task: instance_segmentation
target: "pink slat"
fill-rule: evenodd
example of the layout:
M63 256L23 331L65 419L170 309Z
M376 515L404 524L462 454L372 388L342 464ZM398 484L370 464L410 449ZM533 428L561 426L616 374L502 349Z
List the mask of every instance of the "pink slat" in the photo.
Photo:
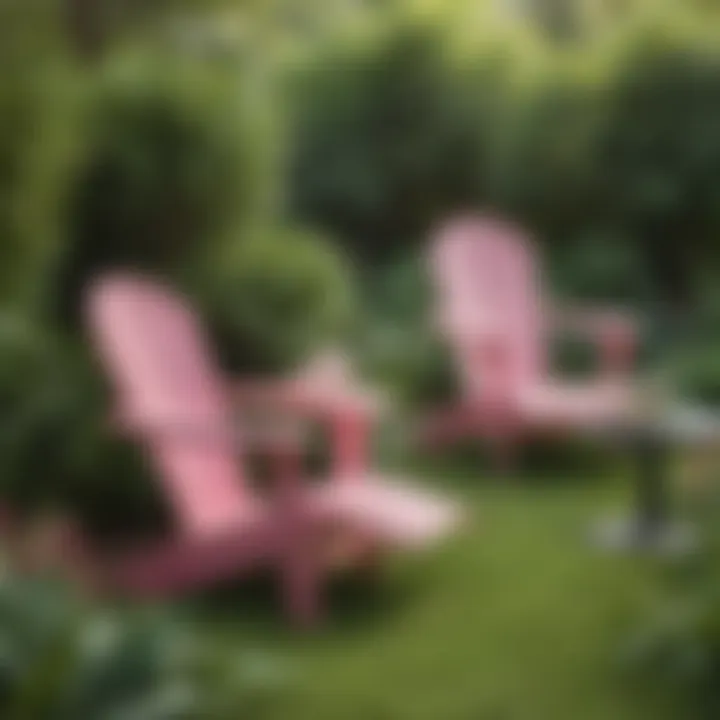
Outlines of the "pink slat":
M543 320L537 262L531 242L515 227L499 220L482 218L458 218L442 229L433 246L433 269L437 282L442 316L450 326L461 327L468 338L456 337L460 352L461 371L469 384L477 371L471 336L487 334L500 339L507 354L506 370L516 384L533 383L545 370L542 350Z
M122 416L130 426L145 423L157 428L179 426L197 427L201 435L204 428L228 429L233 419L220 380L210 362L207 344L196 319L181 299L160 285L136 276L118 275L101 280L89 295L89 320L93 336L114 381ZM196 442L188 435L146 431L144 439L178 516L182 529L190 533L205 533L236 522L245 515L249 499L236 463L231 432L220 433L213 442Z

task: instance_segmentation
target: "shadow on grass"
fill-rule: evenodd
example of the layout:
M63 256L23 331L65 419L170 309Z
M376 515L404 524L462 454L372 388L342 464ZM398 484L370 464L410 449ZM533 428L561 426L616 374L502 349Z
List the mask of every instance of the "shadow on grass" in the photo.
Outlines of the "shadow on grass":
M580 483L595 483L608 477L619 475L628 463L622 453L597 444L571 444L560 441L550 443L544 441L525 444L519 451L515 460L508 470L500 472L494 466L489 453L479 442L462 444L443 452L431 455L415 453L411 461L413 471L433 482L435 478L442 478L442 486L469 489L515 486L556 486L569 485L576 486Z
M321 587L323 615L315 629L309 633L299 632L294 628L283 608L281 586L276 574L266 572L234 582L225 584L186 601L182 609L194 619L217 628L218 632L228 632L248 638L260 638L264 644L309 638L314 642L342 643L356 634L365 635L368 630L380 632L405 614L415 604L421 602L425 590L440 581L436 574L442 569L430 552L427 557L395 559L389 556L376 573L347 572L338 576L327 578Z

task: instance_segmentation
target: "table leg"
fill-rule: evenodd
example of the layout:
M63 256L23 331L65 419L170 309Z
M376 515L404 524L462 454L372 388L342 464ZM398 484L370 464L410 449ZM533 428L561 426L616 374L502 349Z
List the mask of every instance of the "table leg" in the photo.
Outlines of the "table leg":
M670 447L659 438L642 438L637 441L633 448L633 460L635 507L631 515L605 519L598 524L593 533L595 542L603 549L615 551L642 552L665 555L681 555L692 551L696 545L696 539L691 527L671 520L669 484Z
M658 535L662 534L668 525L670 513L669 502L668 474L670 454L666 445L655 440L644 440L639 442L635 451L636 522L641 541L646 540L652 543Z

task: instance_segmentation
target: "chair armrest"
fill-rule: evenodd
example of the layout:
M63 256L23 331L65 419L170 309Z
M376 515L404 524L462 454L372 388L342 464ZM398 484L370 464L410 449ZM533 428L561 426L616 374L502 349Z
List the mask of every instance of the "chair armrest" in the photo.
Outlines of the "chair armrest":
M601 356L602 371L607 374L625 374L629 372L635 360L639 342L639 322L637 317L626 311L595 308L563 308L552 312L552 325L554 330L559 330L586 337L598 345Z
M324 387L319 383L310 383L300 379L291 378L272 381L244 380L234 384L231 392L234 400L240 407L259 407L270 408L275 411L295 416L301 419L324 420L339 415L346 415L373 418L382 410L383 404L378 397L366 391L345 389L336 392L332 387Z
M368 448L373 421L383 407L380 399L369 392L349 387L339 388L317 379L291 378L286 380L272 381L244 381L235 385L234 397L240 406L257 407L307 421L316 421L325 425L330 435L330 439L333 473L334 477L348 477L362 474L368 457Z
M302 443L302 432L297 424L278 424L258 426L244 426L230 422L221 424L198 417L163 416L157 413L133 413L117 413L109 419L112 429L123 435L145 439L171 439L198 445L229 444L248 450L259 449L282 451L295 451Z
M639 331L639 322L637 316L628 311L609 308L585 307L564 307L554 309L552 313L553 324L560 329L564 329L574 332L596 335L607 331L620 332L630 335L636 335Z

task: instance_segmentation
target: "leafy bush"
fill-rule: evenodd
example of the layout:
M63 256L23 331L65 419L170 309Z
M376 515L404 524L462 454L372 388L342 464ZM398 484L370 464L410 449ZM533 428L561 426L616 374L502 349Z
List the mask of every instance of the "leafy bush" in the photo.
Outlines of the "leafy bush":
M502 142L501 155L488 182L492 200L504 210L521 219L545 242L572 244L574 234L580 230L594 229L599 217L595 152L599 121L603 110L602 99L598 92L593 63L573 57L576 67L557 59L542 64L517 87L507 108L500 134Z
M654 296L686 304L697 300L696 280L705 263L716 263L718 230L717 193L720 164L718 124L720 75L720 58L713 32L682 22L682 14L675 14L667 23L659 16L631 24L619 36L578 53L558 56L521 89L509 111L499 172L489 180L499 205L525 222L547 246L573 292L642 301Z
M437 216L473 204L481 194L485 158L482 131L496 124L496 99L504 89L503 64L491 55L483 66L482 83L471 83L470 72L458 70L442 31L423 22L408 20L375 37L358 42L345 42L340 49L332 47L319 55L296 84L298 113L290 191L293 210L303 219L319 225L341 239L357 258L364 260L398 260L404 248L415 245Z
M578 236L569 247L554 248L548 255L548 281L554 291L561 296L570 297L580 301L600 301L610 303L622 303L633 306L644 303L653 296L653 286L648 269L637 246L631 238L602 235L591 235L586 237Z
M166 525L166 508L138 447L113 434L108 421L109 406L105 383L99 368L87 356L85 351L51 333L46 329L21 318L5 315L0 323L0 448L2 499L18 510L32 514L56 510L68 512L93 534L109 536L143 532L160 532Z
M106 267L119 265L167 270L191 259L230 227L242 227L258 209L260 189L263 185L263 141L235 74L202 62L191 63L182 58L135 53L112 60L100 74L90 98L86 131L86 146L74 179L61 277L65 311L71 318L86 277Z
M430 225L458 208L493 206L522 220L547 247L574 292L640 301L660 298L685 305L696 301L697 275L708 262L716 264L718 228L720 69L716 24L695 22L681 7L675 12L633 13L580 50L531 55L528 43L474 36L475 57L461 56L452 49L459 28L428 27L408 13L403 22L388 23L385 32L320 53L296 87L300 98L290 191L296 213L332 231L358 258L390 264L422 242Z
M213 260L203 288L199 291L215 338L227 369L233 372L276 372L293 367L324 343L340 339L353 320L353 278L337 252L326 241L304 232L283 230L261 232L253 238L227 248Z
M606 116L598 144L597 172L605 211L636 243L651 273L669 299L686 303L697 299L694 286L697 274L708 262L717 267L717 239L720 235L720 215L717 202L720 185L720 134L717 130L720 119L720 54L715 33L704 28L692 30L675 18L676 27L655 23L634 32L620 49L612 54L611 77L605 101Z
M705 719L717 717L720 710L720 596L720 585L717 570L720 547L717 527L719 500L716 487L707 487L693 502L693 520L702 533L702 547L691 557L666 567L660 591L652 597L627 641L620 648L621 667L640 689L646 684L664 688L672 694L679 705L683 717Z
M220 720L258 710L278 687L278 678L266 673L262 678L252 667L260 659L247 656L231 658L217 648L197 638L187 627L158 614L101 611L54 583L43 579L19 580L5 574L0 579L0 637L3 647L0 668L0 715L17 720L55 720L59 718L158 720L188 720L199 717Z
M365 294L363 323L355 339L355 354L366 372L389 387L399 402L415 409L448 400L455 390L455 375L448 349L432 326L433 311L432 304L433 300L426 269L420 257L398 262L376 273Z
M706 340L700 343L696 341L675 352L674 356L669 363L673 378L682 396L691 400L714 406L720 406L720 355L718 355L718 340L716 335L710 341Z
M59 43L58 20L53 3L5 3L0 10L0 61L4 70L0 82L0 231L2 255L0 265L0 297L3 301L26 302L35 300L37 273L42 270L58 239L62 210L73 153L80 99L77 80Z
M720 631L717 608L720 597L718 589L714 588L672 602L645 624L633 639L624 659L634 670L653 682L673 690L682 698L687 717L710 718L716 717L720 704L720 696L717 691L718 675L720 668Z

